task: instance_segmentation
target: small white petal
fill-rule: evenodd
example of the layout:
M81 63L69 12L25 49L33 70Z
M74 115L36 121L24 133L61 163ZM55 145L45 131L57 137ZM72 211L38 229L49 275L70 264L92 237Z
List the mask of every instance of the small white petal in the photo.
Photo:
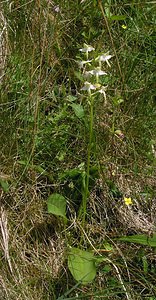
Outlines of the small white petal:
M111 55L104 54L104 55L99 56L98 60L99 58L99 61L107 61L113 56Z
M90 52L94 50L95 50L95 48L89 45L85 45L85 47L80 49L79 50L79 51L84 52Z
M80 68L83 68L84 65L91 62L93 60L89 60L85 61L79 61L78 63Z
M101 93L105 92L108 86L101 86L101 89L98 91Z
M87 91L91 90L95 90L97 88L89 82L86 81L84 84L84 86L80 89L83 90L87 90Z
M97 91L102 94L104 96L105 102L106 100L106 92L107 86L102 86L100 90Z
M107 73L98 68L93 70L92 70L87 73L90 73L92 75L100 75L98 76L103 75L107 75Z

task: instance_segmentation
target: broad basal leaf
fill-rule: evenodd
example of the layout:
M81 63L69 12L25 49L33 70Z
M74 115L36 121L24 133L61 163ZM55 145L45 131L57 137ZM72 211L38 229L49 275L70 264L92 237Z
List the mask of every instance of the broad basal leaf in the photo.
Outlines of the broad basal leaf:
M72 248L70 251L68 258L68 265L69 269L75 280L83 282L82 283L82 284L86 284L90 282L95 278L96 274L95 260L94 257L93 253L76 248Z
M50 195L47 202L48 209L48 213L51 213L55 215L65 217L66 219L66 200L62 195L55 193L51 195Z
M84 110L82 106L83 105L73 103L72 105L71 105L74 111L76 116L80 119L84 118Z

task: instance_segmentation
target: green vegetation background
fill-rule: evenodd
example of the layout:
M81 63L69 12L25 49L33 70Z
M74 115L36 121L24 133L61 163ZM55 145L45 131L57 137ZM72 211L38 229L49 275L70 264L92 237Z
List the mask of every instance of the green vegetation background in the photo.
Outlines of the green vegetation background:
M132 299L156 299L156 289L155 248L124 244L115 240L122 235L143 234L150 236L155 230L155 221L156 182L155 178L156 156L156 94L155 89L156 75L155 71L156 57L156 1L96 1L92 0L30 1L1 1L0 28L1 32L0 87L0 116L1 131L0 136L1 168L0 172L1 192L1 215L0 282L1 288L0 295L1 299L41 299L127 299L128 295ZM80 175L86 161L88 135L87 131L88 115L88 107L81 93L82 79L77 61L82 57L79 50L84 43L93 45L98 53L109 52L113 57L111 61L110 76L107 85L107 104L101 96L95 105L94 120L94 149L91 160L92 165L88 208L87 225L83 229L75 217L82 198L82 179ZM98 246L112 260L117 269L108 264L102 264L99 269L95 281L85 287L76 284L67 267L67 245L78 246L80 242L80 236L83 230L87 232L87 238L84 234L84 247ZM71 230L66 228L61 219L47 214L46 198L53 193L61 193L68 201L68 215L72 221ZM85 120L79 119L72 108L72 103L82 103L85 111ZM133 206L126 207L123 197L132 197ZM107 252L106 241L114 249ZM124 282L125 290L120 282Z

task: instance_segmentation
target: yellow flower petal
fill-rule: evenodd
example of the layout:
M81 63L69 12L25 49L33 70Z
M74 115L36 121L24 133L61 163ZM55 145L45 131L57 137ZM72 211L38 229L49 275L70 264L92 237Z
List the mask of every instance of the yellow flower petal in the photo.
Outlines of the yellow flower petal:
M127 29L127 26L123 24L121 27L124 29Z
M124 201L127 206L130 205L134 204L132 202L132 201L131 197L127 198L128 197L124 197Z

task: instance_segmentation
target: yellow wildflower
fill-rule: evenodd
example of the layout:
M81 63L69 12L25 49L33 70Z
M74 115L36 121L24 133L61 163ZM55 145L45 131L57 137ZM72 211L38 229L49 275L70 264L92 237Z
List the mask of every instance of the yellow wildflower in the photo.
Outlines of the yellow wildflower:
M121 27L125 30L126 28L127 30L127 26L123 24Z
M128 197L124 197L124 201L127 206L132 205L132 201L131 197L126 198Z

